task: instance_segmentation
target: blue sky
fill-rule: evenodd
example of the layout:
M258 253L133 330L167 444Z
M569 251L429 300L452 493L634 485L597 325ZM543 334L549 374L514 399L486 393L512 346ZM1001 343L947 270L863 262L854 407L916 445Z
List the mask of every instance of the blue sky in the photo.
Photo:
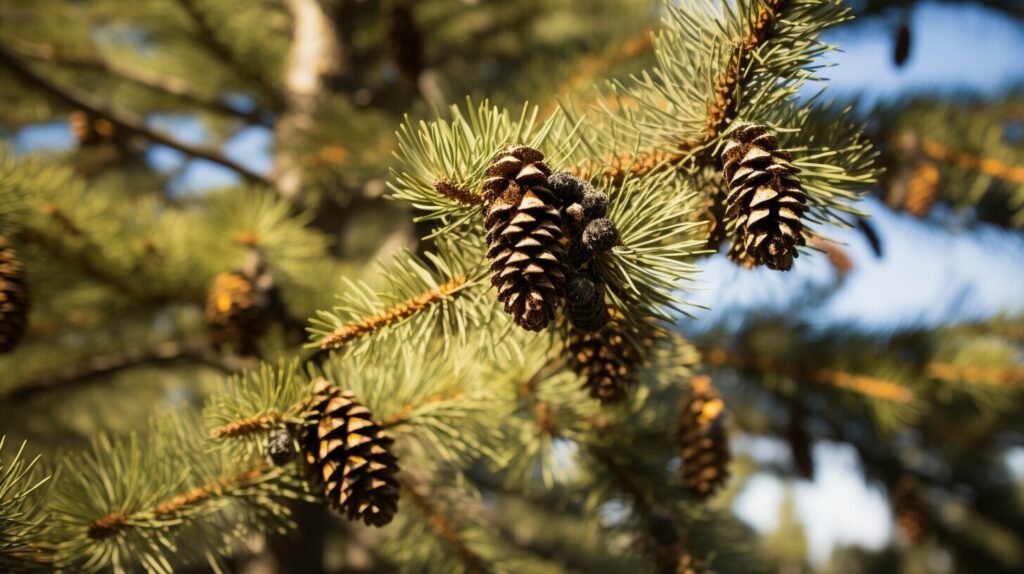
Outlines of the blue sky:
M1024 236L994 230L956 234L886 211L875 202L866 204L885 243L886 257L876 260L856 231L836 233L847 242L856 268L845 286L818 316L819 323L855 322L874 327L893 327L910 323L934 324L950 318L981 318L1001 311L1024 312ZM897 70L891 62L894 21L878 19L833 33L827 38L844 49L828 57L836 66L826 71L832 94L860 94L869 100L894 97L909 91L999 90L1024 81L1024 27L978 7L922 5L913 15L913 49L907 65ZM819 467L817 480L794 484L798 514L806 523L813 562L823 563L836 542L882 546L890 536L890 519L882 494L860 482L851 451L839 445L819 444L815 450ZM706 290L689 297L714 308L693 325L706 325L726 312L786 299L795 291L792 286L806 280L829 281L830 271L821 257L799 259L796 273L745 272L719 257L706 261L700 283ZM180 194L238 182L233 173L203 160L188 160L173 150L157 147L150 152L149 159L159 169L175 173L172 189ZM736 502L738 515L762 531L773 528L785 486L773 476L757 475ZM272 133L256 126L239 132L225 144L225 154L262 173L270 170ZM19 151L69 147L74 143L66 123L26 128L15 140ZM209 136L199 122L190 118L165 117L150 119L155 126L175 132L182 139L199 144ZM746 441L737 445L760 459L787 456L778 445L763 441ZM1013 464L1024 474L1024 454L1016 453ZM997 242L1001 245L997 252L986 247Z

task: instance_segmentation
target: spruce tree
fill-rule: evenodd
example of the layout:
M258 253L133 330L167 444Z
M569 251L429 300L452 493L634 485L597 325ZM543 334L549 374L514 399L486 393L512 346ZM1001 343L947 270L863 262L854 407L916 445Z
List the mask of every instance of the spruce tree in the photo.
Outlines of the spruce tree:
M1024 221L1021 139L1007 135L1021 108L1019 92L996 99L916 99L857 115L852 105L801 94L824 74L822 33L854 16L839 0L648 1L244 0L1 0L0 10L0 118L7 138L41 126L60 127L74 140L66 150L0 150L0 446L0 570L83 572L243 571L262 567L294 572L759 572L778 560L802 566L801 557L760 548L757 535L729 507L759 462L733 447L737 437L771 437L790 447L792 464L766 470L793 479L813 477L815 440L851 444L868 479L889 494L897 523L915 527L895 543L905 556L930 546L948 551L958 571L1010 572L1024 565L1022 505L1003 463L1021 407L1020 316L879 334L846 328L823 332L808 318L857 268L832 234L858 228L879 252L887 249L860 203L871 193L916 218L968 217L1019 233ZM703 264L719 253L766 281L827 259L836 281L807 287L798 304L683 337L684 326L700 322L700 306L690 300ZM238 140L272 140L271 166L234 152ZM190 190L188 173L216 169L226 183L217 189ZM913 50L910 30L897 34L897 53Z

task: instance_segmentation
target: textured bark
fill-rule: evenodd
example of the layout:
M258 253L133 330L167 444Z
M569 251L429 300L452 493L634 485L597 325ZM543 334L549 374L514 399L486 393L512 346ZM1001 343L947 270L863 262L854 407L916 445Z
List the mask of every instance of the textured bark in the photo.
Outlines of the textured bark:
M279 196L295 204L304 204L304 185L303 168L293 149L294 142L314 125L317 108L326 90L326 86L335 78L345 73L345 60L338 30L324 5L318 0L285 0L284 4L292 16L293 38L285 63L284 84L285 109L275 127L275 137L276 145L274 178Z

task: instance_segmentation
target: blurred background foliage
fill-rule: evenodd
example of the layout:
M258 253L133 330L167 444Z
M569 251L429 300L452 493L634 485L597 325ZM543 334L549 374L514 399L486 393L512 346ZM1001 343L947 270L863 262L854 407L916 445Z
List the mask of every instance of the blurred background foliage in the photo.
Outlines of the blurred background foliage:
M573 406L560 433L539 433L534 412L518 412L523 452L504 452L508 477L476 465L463 476L432 468L416 479L444 487L404 499L422 509L425 522L403 517L388 536L299 511L295 518L313 541L251 536L224 565L238 571L374 572L442 570L454 557L467 570L463 542L500 572L620 571L653 567L642 551L662 505L686 518L688 544L708 552L712 571L859 572L1018 572L1024 569L1024 265L1024 72L1016 55L1024 49L1024 12L1018 1L936 2L866 0L849 3L857 17L827 32L848 52L821 75L842 78L845 68L885 66L890 80L928 61L928 16L957 9L1003 26L1003 42L977 63L1006 79L999 87L957 85L957 69L944 70L947 90L912 85L895 93L878 79L846 82L835 96L863 122L885 170L862 209L872 214L851 230L823 230L841 243L821 243L786 276L737 268L719 252L698 259L706 292L693 297L711 308L679 323L692 349L645 383L646 393L610 417L611 438L595 436L596 406ZM33 302L26 339L0 359L0 434L7 435L0 471L27 465L9 452L24 440L50 471L65 454L89 448L101 431L119 435L144 429L152 414L188 404L195 411L233 375L259 362L211 348L203 333L206 292L218 274L242 269L254 246L269 261L283 305L258 346L258 357L272 363L302 354L303 326L357 280L365 291L399 289L373 262L408 249L408 258L436 247L407 204L386 199L396 162L398 125L431 119L467 96L517 110L527 100L548 115L565 103L604 97L594 89L654 65L649 33L661 26L662 5L646 0L317 0L325 19L305 22L300 0L0 0L0 233L12 239L30 275ZM729 486L706 507L693 508L662 480L656 451L673 446L643 424L673 409L691 372L709 373L730 408L734 459ZM524 399L492 396L474 386L494 373L446 374L444 365L415 366L477 401L458 407L497 419L487 406ZM553 378L539 404L574 404L575 380ZM587 449L570 488L557 476L568 451ZM943 41L968 52L983 30L972 29ZM616 464L631 467L636 493L615 478ZM323 563L286 562L312 548L325 554ZM357 367L334 365L351 380L374 380ZM542 352L513 337L528 359L542 362ZM0 529L0 552L26 552L11 544ZM548 452L550 468L534 466L537 450ZM868 43L884 60L858 56Z

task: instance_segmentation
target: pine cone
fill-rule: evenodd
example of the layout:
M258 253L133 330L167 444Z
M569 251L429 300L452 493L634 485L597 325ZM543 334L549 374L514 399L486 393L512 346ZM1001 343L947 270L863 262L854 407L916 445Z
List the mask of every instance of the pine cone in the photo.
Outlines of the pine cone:
M622 314L616 310L609 310L609 317L604 327L593 333L587 333L574 329L569 331L569 341L570 363L575 372L585 377L584 388L588 389L591 397L598 399L604 404L620 402L626 398L628 390L636 384L636 371L641 361L641 354L627 335L627 329Z
M30 301L24 266L17 254L4 237L0 235L0 353L4 353L13 349L21 339L27 328L29 304Z
M901 478L898 482L892 495L892 507L900 533L909 544L918 545L923 541L930 527L927 509L920 492L920 488L916 479L909 475Z
M255 355L257 351L257 343L269 326L259 301L260 297L253 281L240 272L223 272L216 277L208 293L205 310L205 320L208 340L211 346L216 349L231 348L240 355Z
M338 389L325 379L321 378L314 382L312 401L304 447L307 462L315 469L323 482L325 495L331 507L346 514L349 520L361 520L369 526L382 526L388 524L396 513L399 494L397 458L390 451L392 441L372 418L369 410L358 402L351 392Z
M680 404L678 436L682 463L679 471L684 484L696 498L703 500L711 496L728 478L728 465L731 459L725 425L725 405L707 376L697 376L692 378Z
M274 318L286 320L286 312L273 276L265 268L262 256L253 250L242 269L219 274L215 279L208 293L205 310L207 337L212 347L219 350L230 347L238 355L253 356L258 355L258 344L261 337L265 334Z
M562 231L557 197L546 185L550 170L542 161L544 156L539 151L523 146L511 146L495 156L487 173L488 178L483 185L485 222L489 247L487 257L491 260L492 284L498 288L498 298L520 326L531 331L543 330L552 319L563 295L564 285Z
M386 21L387 29L387 46L392 61L405 81L415 85L423 69L423 40L413 14L412 8L407 0L391 0L388 5Z
M806 198L796 174L799 170L791 164L792 158L788 152L779 149L777 140L765 126L745 125L734 131L723 152L724 175L729 187L726 215L735 221L736 231L733 239L737 252L735 257L749 256L755 264L762 264L776 270L789 270L793 259L798 256L797 246L805 244L801 218L806 208Z
M567 315L574 329L583 332L595 332L608 322L608 308L604 299L603 289L589 278L583 275L577 275L570 279L566 287Z

